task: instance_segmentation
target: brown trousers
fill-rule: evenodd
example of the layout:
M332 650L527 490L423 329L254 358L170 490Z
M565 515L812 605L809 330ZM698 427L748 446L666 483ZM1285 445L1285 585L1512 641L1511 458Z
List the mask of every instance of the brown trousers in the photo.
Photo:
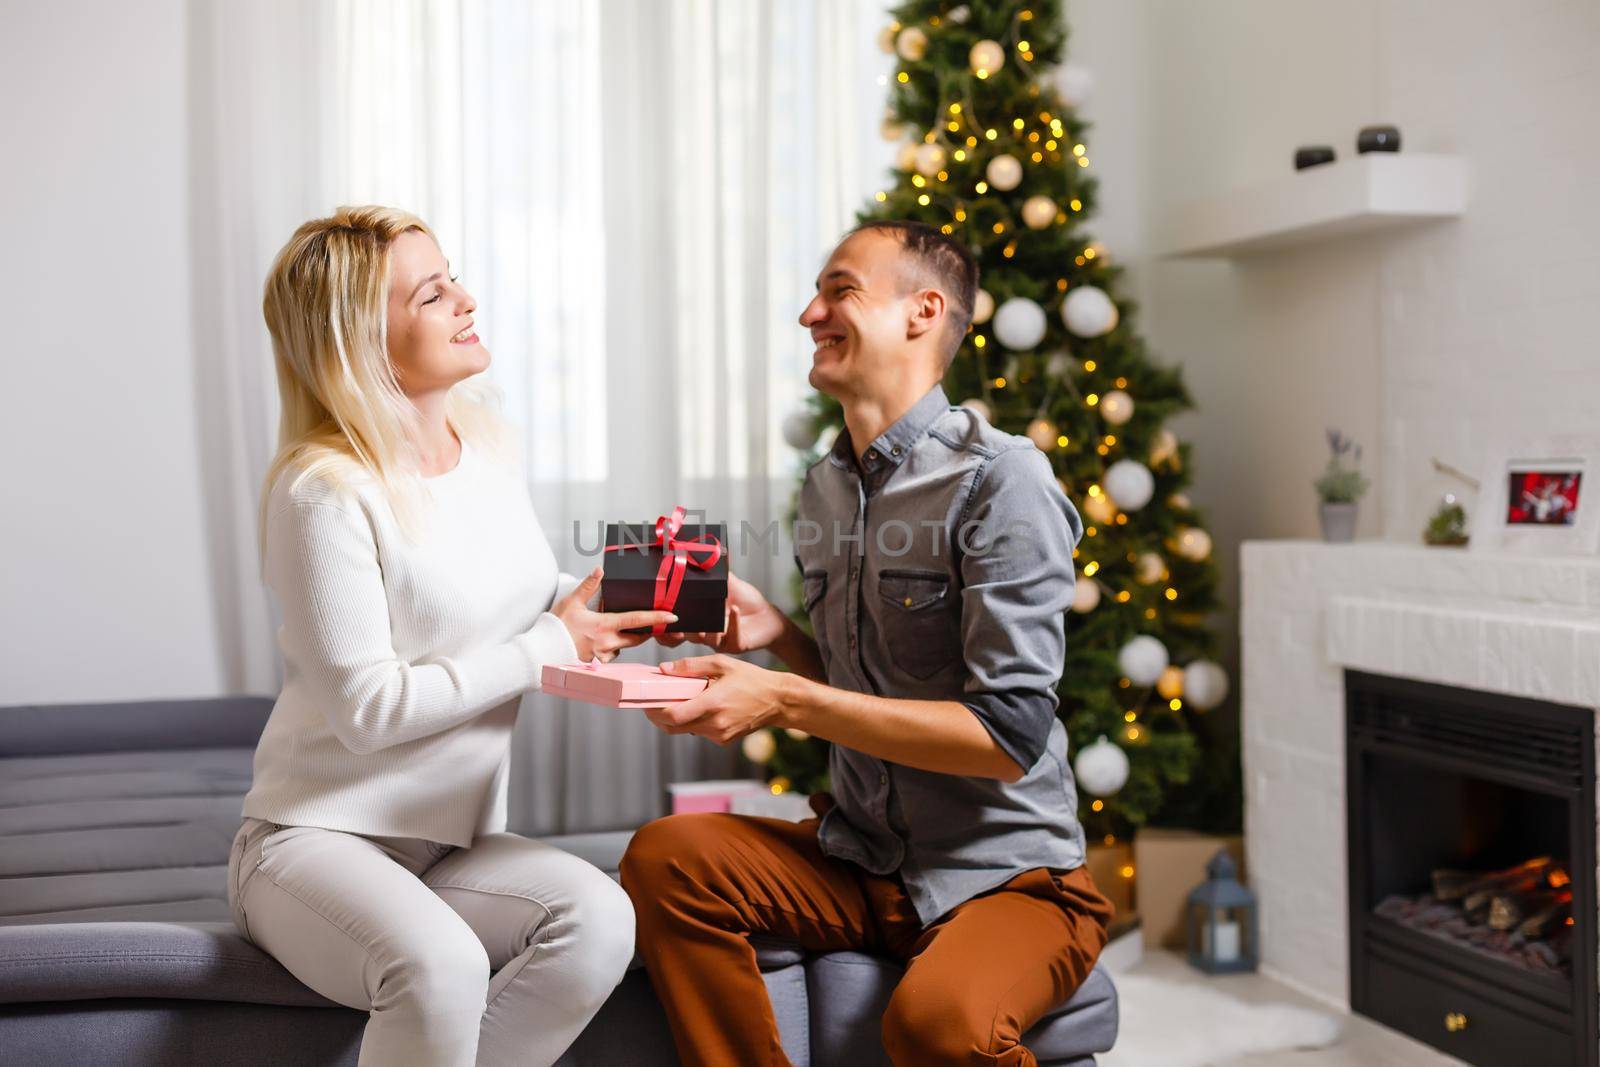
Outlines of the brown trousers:
M881 1022L884 1047L896 1065L974 1064L989 1067L1034 1067L1036 1060L1020 1038L1044 1014L1067 1000L1087 976L1104 944L1113 909L1083 867L1068 871L1035 868L955 908L924 929L898 877L876 876L822 853L817 840L818 819L797 823L736 815L694 814L663 818L638 830L621 864L622 881L637 911L638 941L657 994L665 1007L680 1058L689 1067L788 1067L749 935L788 939L811 951L855 950L890 957L908 965Z

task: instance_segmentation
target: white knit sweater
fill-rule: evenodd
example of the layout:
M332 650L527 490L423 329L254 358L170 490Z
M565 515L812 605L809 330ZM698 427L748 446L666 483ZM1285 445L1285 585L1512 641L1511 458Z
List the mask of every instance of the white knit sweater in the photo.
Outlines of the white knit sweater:
M460 463L453 471L424 480L435 502L415 543L407 540L374 480L364 479L339 492L314 479L290 496L281 477L269 500L265 550L266 578L284 617L278 640L285 664L285 683L254 754L254 784L244 800L242 814L285 825L309 825L364 834L414 837L466 847L477 834L505 829L509 742L522 694L537 688L541 665L576 660L576 650L564 624L548 611L578 581L561 573L539 526L519 471L464 443Z

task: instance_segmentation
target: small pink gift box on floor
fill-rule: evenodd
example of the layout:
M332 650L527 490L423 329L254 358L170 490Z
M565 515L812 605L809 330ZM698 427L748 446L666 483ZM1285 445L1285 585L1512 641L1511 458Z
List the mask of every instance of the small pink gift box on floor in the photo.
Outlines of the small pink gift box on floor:
M699 813L723 813L730 812L739 798L770 795L768 787L762 782L750 779L738 779L675 783L668 784L668 789L672 814Z
M599 705L626 708L656 707L689 699L701 693L707 685L706 679L665 674L656 665L614 662L610 663L578 663L543 667L541 674L541 692Z

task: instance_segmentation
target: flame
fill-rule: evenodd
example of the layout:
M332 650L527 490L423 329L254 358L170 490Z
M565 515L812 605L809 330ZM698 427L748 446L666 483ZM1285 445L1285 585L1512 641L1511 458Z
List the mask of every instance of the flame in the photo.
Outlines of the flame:
M1567 872L1560 868L1554 868L1548 875L1548 884L1553 888L1560 888L1569 885L1571 880Z
M1568 927L1574 925L1575 921L1574 917L1568 916L1565 921L1565 923Z

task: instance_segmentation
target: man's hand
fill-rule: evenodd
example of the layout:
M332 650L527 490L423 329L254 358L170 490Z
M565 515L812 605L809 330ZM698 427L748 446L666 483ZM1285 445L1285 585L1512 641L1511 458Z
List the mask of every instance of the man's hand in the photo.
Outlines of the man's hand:
M770 604L758 588L729 572L729 604L725 631L718 633L673 633L657 635L656 642L667 647L675 647L687 640L710 647L717 652L731 655L768 648L783 634L784 619L781 613Z
M691 733L725 745L764 727L784 725L783 718L795 680L795 675L765 669L725 655L711 655L666 662L660 666L668 674L709 679L707 689L700 695L672 706L643 709L648 719L669 734Z

